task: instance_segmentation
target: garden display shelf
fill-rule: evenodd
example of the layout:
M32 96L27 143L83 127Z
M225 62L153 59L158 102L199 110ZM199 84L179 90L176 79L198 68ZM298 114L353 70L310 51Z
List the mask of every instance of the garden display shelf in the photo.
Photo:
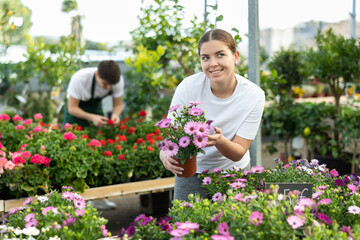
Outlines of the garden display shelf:
M151 180L132 182L106 186L98 187L87 189L82 193L80 195L86 200L94 200L108 198L115 198L121 196L128 196L138 194L140 195L144 194L160 192L173 189L174 187L175 177L169 177L167 178L160 178ZM0 200L0 215L14 208L23 206L23 202L27 199L25 197L20 199Z

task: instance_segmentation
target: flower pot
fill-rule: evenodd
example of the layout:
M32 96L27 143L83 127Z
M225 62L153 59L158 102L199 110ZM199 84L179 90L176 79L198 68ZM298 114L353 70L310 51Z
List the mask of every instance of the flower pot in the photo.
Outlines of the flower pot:
M193 177L191 176L195 175L197 166L196 161L197 163L197 159L196 154L195 156L186 160L184 164L181 163L180 159L173 158L178 161L177 167L178 166L179 166L183 168L184 170L182 175L178 175L178 177Z

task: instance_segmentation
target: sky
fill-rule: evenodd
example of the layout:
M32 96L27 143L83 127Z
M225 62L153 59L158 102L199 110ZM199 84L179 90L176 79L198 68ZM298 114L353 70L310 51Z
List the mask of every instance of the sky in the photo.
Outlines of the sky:
M141 14L140 7L143 1L147 2L152 0L77 0L79 7L79 13L84 16L83 29L85 38L92 41L108 43L117 42L121 40L131 40L131 36L129 32L136 28L139 24L137 16ZM281 29L292 27L302 22L313 20L329 22L335 22L350 19L349 13L352 12L353 0L258 0L259 4L259 23L260 29L269 28L269 27ZM70 18L75 13L65 13L61 12L62 0L22 0L23 4L32 10L32 19L33 25L30 31L31 36L60 36L70 34ZM248 30L248 0L218 0L218 10L216 15L223 15L224 19L216 27L229 31L235 27L240 31L240 35L244 38ZM179 0L179 4L185 7L185 26L195 14L199 19L203 19L204 9L204 0ZM360 10L360 1L356 2L356 12L359 16ZM207 0L208 4L214 5L216 0Z

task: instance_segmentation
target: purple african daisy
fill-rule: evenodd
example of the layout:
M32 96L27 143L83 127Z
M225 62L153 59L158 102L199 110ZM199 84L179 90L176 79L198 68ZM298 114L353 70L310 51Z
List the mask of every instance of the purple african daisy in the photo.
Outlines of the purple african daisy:
M191 140L190 139L188 136L184 136L180 138L179 141L179 145L184 148L188 146L189 145Z
M25 206L30 204L33 199L33 197L29 197L24 201L23 205Z
M178 229L188 230L191 231L189 230L194 230L199 229L199 225L198 223L186 222L177 222L176 221L175 226L177 226Z
M223 211L221 209L220 212L215 215L215 216L210 218L210 221L215 222L219 221L223 215Z
M194 139L193 141L194 145L195 145L199 148L204 148L206 146L208 139L207 137L195 136L194 135Z
M189 103L189 107L204 104L200 101L190 101Z
M353 206L349 206L348 209L348 211L351 215L352 214L356 215L360 213L360 208L354 205Z
M179 104L174 106L173 106L169 108L168 112L173 112L177 110L180 106Z
M162 120L161 120L160 124L160 128L165 128L169 127L172 120L170 119L172 118L167 118Z
M215 194L214 194L212 198L213 201L216 202L221 203L223 199L223 197L221 193L219 192Z
M62 194L62 198L70 201L74 199L74 194L75 193L71 192L66 191L68 192L63 192Z
M218 230L219 234L226 236L229 236L230 235L229 231L229 227L226 222L222 222L224 223L220 223L218 226Z
M163 149L164 152L169 156L175 156L178 152L179 148L177 144L170 141L165 141L165 145Z
M325 224L330 225L331 225L331 221L329 217L327 215L320 213L318 213L318 216L317 216L320 221Z
M185 134L186 133L191 135L195 134L195 131L197 127L197 123L193 121L189 121L191 122L187 122L184 127Z
M335 180L334 183L336 186L341 187L345 185L344 181L343 180L338 178L338 179Z
M261 212L255 211L249 216L250 220L250 224L255 224L257 226L261 223L263 218L263 214Z
M25 228L36 227L38 226L38 221L35 219L33 219L25 224Z
M233 189L243 188L246 187L246 184L242 182L239 181L237 182L230 183L230 188Z
M298 216L292 215L287 218L287 220L288 224L294 229L296 229L303 226L305 222L306 221L302 219Z
M210 131L209 125L208 125L205 123L199 123L198 122L197 127L195 131L196 136L203 137L205 137L209 135Z
M75 198L74 200L73 198L73 201L75 208L82 209L84 209L86 207L86 203L85 200L81 199L79 199Z
M30 221L35 219L35 214L33 213L29 213L31 214L27 214L24 219L26 223L27 222L31 222Z
M190 231L185 229L174 229L176 230L172 230L168 233L171 235L175 237L181 237L185 235L189 234Z
M212 181L210 177L205 177L203 180L203 185L207 185L211 184L211 180Z
M199 116L204 112L199 108L195 107L189 110L189 114L195 116Z
M321 204L328 205L331 203L331 199L321 199L318 203L319 206Z

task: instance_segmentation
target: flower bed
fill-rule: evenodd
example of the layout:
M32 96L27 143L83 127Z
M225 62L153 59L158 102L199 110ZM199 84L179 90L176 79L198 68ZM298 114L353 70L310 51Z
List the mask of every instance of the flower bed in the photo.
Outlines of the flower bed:
M327 239L360 239L360 210L359 177L354 175L339 176L335 170L329 170L323 165L318 166L318 161L297 160L283 166L280 162L274 170L266 169L260 166L254 167L249 171L229 170L223 173L220 168L210 172L203 172L200 177L206 190L212 197L208 199L202 199L195 195L189 195L189 202L173 200L173 206L165 218L159 219L150 216L140 215L125 229L120 232L119 236L124 239L128 238L137 239L252 239L323 239L325 235ZM292 191L287 196L277 193L277 187L275 186L268 190L264 190L264 184L270 182L290 182L297 183L308 182L314 184L312 198L300 198L300 191ZM287 201L289 197L293 201Z
M50 239L54 240L59 239L97 239L111 235L107 230L105 225L108 221L101 217L95 208L86 205L85 201L79 194L72 191L70 187L64 187L62 193L54 190L45 196L41 196L31 197L26 200L23 207L14 209L5 215L2 223L0 226L0 239Z
M24 197L39 194L49 193L50 189L59 189L64 185L73 187L77 191L83 192L87 188L116 184L125 182L152 179L170 176L158 159L159 151L156 146L157 142L162 140L159 130L156 130L155 123L144 121L145 116L143 112L131 120L127 119L123 120L120 125L109 124L101 129L91 127L84 129L68 124L62 129L55 125L49 125L41 122L42 114L37 114L33 119L23 119L17 115L11 117L6 114L0 114L0 194L7 199Z

